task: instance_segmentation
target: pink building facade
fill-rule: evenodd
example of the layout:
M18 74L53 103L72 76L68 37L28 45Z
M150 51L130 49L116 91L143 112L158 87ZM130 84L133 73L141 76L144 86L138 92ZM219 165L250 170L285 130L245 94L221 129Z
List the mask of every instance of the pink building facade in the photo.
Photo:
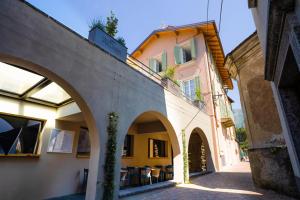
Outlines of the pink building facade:
M173 68L175 72L173 79L178 85L183 95L188 98L193 102L199 101L204 111L210 116L213 135L215 158L217 170L229 165L233 165L239 161L239 152L238 145L235 139L235 133L234 122L232 112L231 103L226 93L228 89L232 89L232 83L228 75L227 70L221 67L220 63L224 63L224 56L221 43L215 27L214 22L187 25L178 27L169 26L163 29L153 31L139 46L131 55L154 71L158 73L163 77L167 68Z

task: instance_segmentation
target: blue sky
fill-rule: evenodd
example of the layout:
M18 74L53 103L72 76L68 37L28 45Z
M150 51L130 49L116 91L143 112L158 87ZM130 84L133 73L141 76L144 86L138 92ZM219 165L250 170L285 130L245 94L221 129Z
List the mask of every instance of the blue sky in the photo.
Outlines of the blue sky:
M129 51L134 50L145 37L155 29L159 28L163 25L181 25L203 21L207 20L207 0L187 0L183 1L175 0L83 0L27 0L32 4L46 13L72 29L81 35L87 37L90 23L92 19L102 17L103 19L110 14L111 9L115 13L119 20L119 31L117 35L124 37ZM225 54L229 53L233 49L248 36L255 31L255 28L251 13L247 6L247 0L224 0L220 34ZM209 20L215 20L219 25L219 19L221 0L209 0ZM236 101L233 105L234 108L240 108L239 98L237 86L234 83L235 89L228 94Z

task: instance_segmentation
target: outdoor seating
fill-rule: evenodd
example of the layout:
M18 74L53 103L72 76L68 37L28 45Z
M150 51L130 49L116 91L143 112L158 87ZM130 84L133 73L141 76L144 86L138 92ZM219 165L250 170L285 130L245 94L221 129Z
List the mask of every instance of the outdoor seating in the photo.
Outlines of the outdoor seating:
M163 166L161 165L156 165L155 167L159 169L160 169L160 173L159 180L160 182L165 180L165 170Z
M86 190L88 178L89 169L85 168L84 167L83 174L83 181L81 191L82 193L86 192Z
M128 184L131 186L135 186L139 185L140 179L139 168L137 167L127 167L128 175Z
M141 168L140 169L140 181L142 185L144 185L149 182L151 184L152 184L151 173L151 168L149 167L143 167Z
M152 170L151 168L151 176L155 178L157 183L159 181L160 173L161 169L157 168L153 168Z
M124 187L128 185L128 179L129 181L128 176L128 170L126 168L122 168L120 172L120 187Z
M169 165L165 167L165 179L168 180L172 180L173 178L173 165Z

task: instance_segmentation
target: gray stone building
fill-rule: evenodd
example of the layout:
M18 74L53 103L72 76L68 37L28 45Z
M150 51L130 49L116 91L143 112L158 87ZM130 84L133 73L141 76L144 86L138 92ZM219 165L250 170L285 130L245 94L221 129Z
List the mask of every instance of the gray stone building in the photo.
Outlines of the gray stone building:
M300 187L300 132L300 92L299 88L300 72L300 0L287 0L283 1L275 0L249 0L249 8L251 9L257 30L259 39L261 43L263 54L265 60L264 71L264 78L271 82L271 86L279 114L283 135L285 139L287 146L295 177L298 185L298 190Z
M272 189L294 195L297 190L295 186L295 180L289 158L282 132L278 111L275 102L270 82L264 79L264 60L262 51L256 31L241 43L231 52L226 57L225 67L229 70L230 74L233 79L237 80L243 112L245 120L245 126L249 143L249 148L248 153L254 182L257 186L269 189Z

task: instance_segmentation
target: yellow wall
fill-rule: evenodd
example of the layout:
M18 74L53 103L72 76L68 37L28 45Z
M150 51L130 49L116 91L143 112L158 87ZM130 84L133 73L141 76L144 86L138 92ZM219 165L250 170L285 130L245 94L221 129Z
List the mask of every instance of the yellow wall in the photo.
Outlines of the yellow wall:
M131 157L123 157L122 160L122 167L132 166L136 166L141 167L147 165L147 166L164 165L162 166L171 165L172 163L172 156L171 143L167 132L151 133L138 134L135 129L134 127L133 127L129 129L128 134L133 135L134 135L134 139L133 156ZM164 158L149 158L148 155L148 140L150 139L156 139L160 140L167 141L167 154L168 156Z

